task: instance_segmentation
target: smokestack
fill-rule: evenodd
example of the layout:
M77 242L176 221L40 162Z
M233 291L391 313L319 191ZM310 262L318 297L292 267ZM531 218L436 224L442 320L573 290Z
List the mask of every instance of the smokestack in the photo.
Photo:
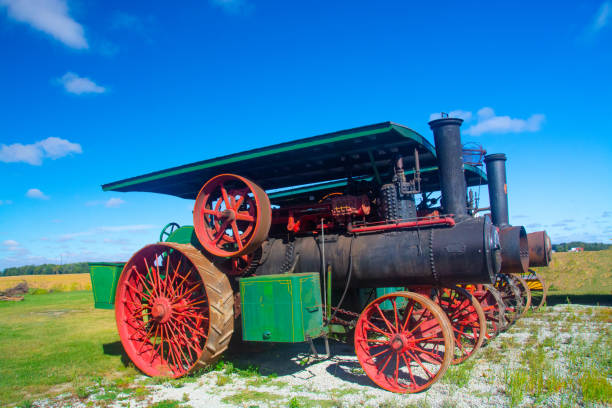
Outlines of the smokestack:
M449 214L454 214L455 218L461 218L468 217L466 200L467 188L464 174L463 161L463 148L461 143L460 128L463 120L456 118L442 118L429 122L429 126L433 130L435 146L438 160L442 198L442 206L445 212Z
M505 162L507 159L504 153L486 155L484 160L486 165L491 212L493 224L503 229L509 225L509 217L506 173Z

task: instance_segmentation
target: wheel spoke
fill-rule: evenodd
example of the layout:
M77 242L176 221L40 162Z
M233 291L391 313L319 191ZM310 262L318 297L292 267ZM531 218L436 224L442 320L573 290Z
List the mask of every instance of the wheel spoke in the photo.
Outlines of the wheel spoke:
M236 221L234 221L236 220L232 221L232 230L234 235L234 239L237 244L239 248L239 250L242 250L243 249L243 245L238 227Z

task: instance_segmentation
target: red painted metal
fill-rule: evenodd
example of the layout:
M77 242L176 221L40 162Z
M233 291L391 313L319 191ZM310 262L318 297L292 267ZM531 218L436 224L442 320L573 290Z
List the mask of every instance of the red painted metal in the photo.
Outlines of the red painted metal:
M451 227L455 225L455 221L452 217L448 216L447 217L410 221L373 225L354 227L349 227L348 230L351 233L373 232L391 230L410 228L414 228L424 226L431 226L442 225Z
M202 246L211 254L222 257L235 257L250 253L259 247L268 235L271 219L271 208L269 200L264 191L254 183L243 177L231 174L221 174L210 179L201 189L196 200L193 214L195 232Z
M119 335L130 360L144 373L151 376L161 376L180 377L194 367L202 353L207 338L209 319L209 307L206 293L200 276L188 259L177 251L168 251L160 253L147 254L137 259L132 259L120 277L116 299L116 317Z
M451 361L453 344L451 327L442 310L425 296L410 292L397 292L380 297L368 305L361 314L355 329L355 349L359 362L369 378L379 386L389 391L400 393L411 393L423 391L437 381L446 370ZM381 305L386 302L392 304L392 309L383 311Z
M477 299L464 289L456 286L446 288L426 286L410 287L406 290L408 290L421 294L430 298L445 312L452 326L455 344L454 354L452 362L453 365L461 363L474 354L481 346L485 338L486 330L486 317L482 308Z
M462 288L456 287L449 288L435 288L433 299L442 309L448 317L452 325L455 343L455 351L452 364L458 364L464 361L475 353L480 347L484 341L486 330L486 318L481 306L478 301Z
M475 285L467 285L464 287L468 292L474 296L481 306L485 315L486 325L485 338L488 340L496 336L500 330L504 329L506 325L505 317L504 316L505 306L500 294L490 285L477 284Z

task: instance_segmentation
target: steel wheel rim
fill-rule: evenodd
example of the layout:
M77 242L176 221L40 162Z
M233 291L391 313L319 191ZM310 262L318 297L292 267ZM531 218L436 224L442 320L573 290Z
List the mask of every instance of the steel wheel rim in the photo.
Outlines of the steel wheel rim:
M486 331L486 318L483 309L478 301L464 289L457 287L449 288L436 288L433 298L446 314L449 319L453 332L455 345L453 358L451 364L456 365L466 360L476 352L481 346L485 338Z
M159 241L160 242L165 242L176 230L180 228L180 224L173 222L171 222L166 225L162 230L160 234Z
M117 286L116 303L116 318L120 339L127 354L134 364L144 373L150 376L167 376L176 378L186 374L194 368L203 354L209 330L209 320L210 312L205 288L197 269L186 256L179 251L158 244L148 246L137 252L125 266Z
M259 247L266 238L270 229L271 219L271 205L265 192L258 185L243 177L231 174L221 174L210 179L202 188L197 197L193 214L195 231L199 241L208 252L219 257L235 257L250 253Z
M524 316L530 308L532 303L532 298L531 291L529 287L527 282L519 275L511 275L511 277L514 281L516 285L519 289L520 294L523 300L523 307L521 312L518 317L520 318Z
M361 314L356 326L354 343L357 356L364 371L373 382L386 390L398 393L415 393L427 389L441 377L448 367L452 359L452 353L446 352L454 347L452 330L449 322L444 313L433 301L422 295L410 292L397 292L380 297L369 304ZM383 311L380 306L385 302L390 302L392 309Z
M520 294L520 291L512 279L505 274L498 274L494 287L500 292L505 308L504 316L509 325L510 324L516 321L519 317L524 309L523 300Z
M532 303L531 305L532 309L537 310L545 304L547 295L548 288L543 278L532 269L528 269L528 273L522 275L522 278L525 279L530 290L532 299Z
M487 341L496 336L501 330L505 328L506 324L504 316L504 312L505 306L497 290L493 288L493 286L486 284L478 284L476 285L470 285L466 286L466 290L477 300L481 307L485 316L486 328L484 336Z

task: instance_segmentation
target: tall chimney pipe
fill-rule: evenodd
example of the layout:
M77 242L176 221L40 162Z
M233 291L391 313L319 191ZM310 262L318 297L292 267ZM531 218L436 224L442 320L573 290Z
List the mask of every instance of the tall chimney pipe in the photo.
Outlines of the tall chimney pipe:
M460 128L463 120L456 118L442 118L429 122L429 127L433 130L435 146L438 160L442 198L442 207L446 213L452 214L459 219L468 217L466 198L467 190L463 165L463 148L461 143Z
M507 159L504 153L486 155L484 159L486 165L491 213L493 224L503 229L509 226L509 219L508 202L506 172L505 163Z

